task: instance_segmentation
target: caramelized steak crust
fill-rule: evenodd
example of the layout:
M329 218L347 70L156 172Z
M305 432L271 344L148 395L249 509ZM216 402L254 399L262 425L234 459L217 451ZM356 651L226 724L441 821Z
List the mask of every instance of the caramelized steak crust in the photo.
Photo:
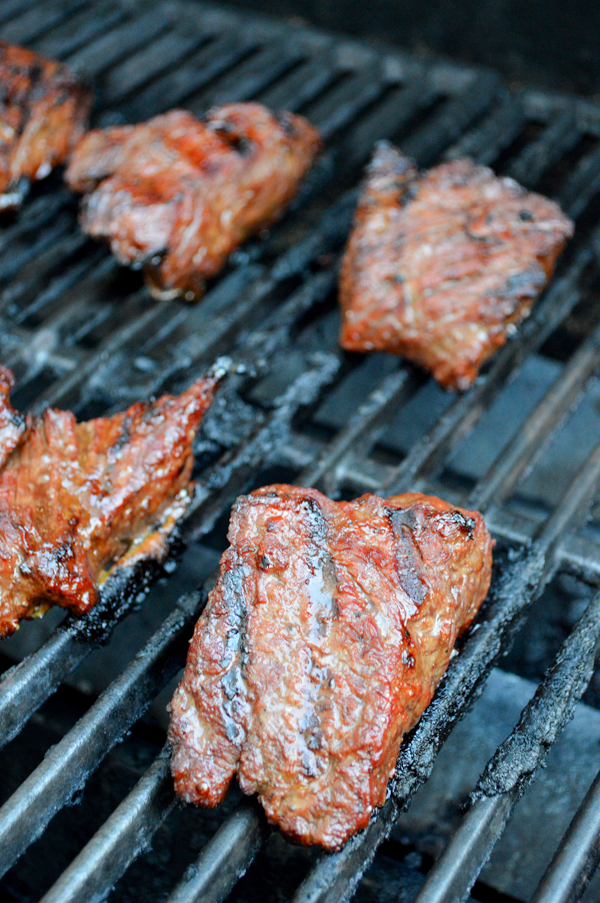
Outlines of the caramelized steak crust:
M481 516L417 493L384 499L368 494L352 502L333 502L315 490L277 484L237 499L230 522L229 547L222 557L219 578L193 634L184 675L171 703L170 741L173 747L172 771L178 795L185 801L213 807L222 800L235 772L245 793L257 793L270 821L294 840L335 850L368 822L372 809L384 803L388 779L393 774L402 737L419 720L447 666L458 634L470 624L486 594L490 582L492 542Z
M166 538L191 501L192 441L200 421L212 398L216 379L201 378L179 397L165 396L150 404L139 403L114 416L77 424L71 412L48 410L39 418L23 417L15 412L7 399L13 376L4 368L0 368L0 638L16 630L20 619L38 615L54 604L82 614L97 601L97 586L111 568L142 558L160 559L167 550Z
M483 362L505 342L550 279L558 256L573 231L573 225L556 204L541 195L526 191L510 178L497 178L490 169L461 158L419 174L414 163L386 142L379 142L370 165L341 269L340 300L343 316L341 346L350 351L386 350L404 356L431 371L440 384L449 389L465 389L471 384Z
M53 168L63 162L85 131L92 102L91 92L80 83L69 69L58 62L46 59L28 50L0 42L0 84L2 89L0 100L0 210L19 206L32 180L45 178Z
M163 298L182 295L189 301L203 293L205 280L217 274L231 253L244 239L277 221L321 147L317 131L303 118L286 112L276 116L258 103L237 103L213 109L200 121L184 110L173 110L141 124L90 132L79 145L65 177L74 190L88 194L83 205L81 223L88 234L109 239L114 254L122 263L143 267L152 293Z

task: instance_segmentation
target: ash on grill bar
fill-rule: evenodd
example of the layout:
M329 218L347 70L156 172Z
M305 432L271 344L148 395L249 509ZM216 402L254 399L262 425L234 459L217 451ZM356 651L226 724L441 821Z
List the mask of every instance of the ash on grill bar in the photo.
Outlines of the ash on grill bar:
M518 42L507 73L316 29L301 19L307 4L282 3L287 19L190 0L144 3L133 0L86 4L78 0L0 0L0 39L58 60L95 85L94 128L141 122L177 107L200 117L210 106L250 100L305 116L322 134L324 150L279 224L238 248L196 306L150 297L140 273L125 269L78 226L78 202L57 171L33 186L20 211L5 214L0 227L0 362L15 373L14 408L39 412L51 405L88 420L185 387L225 356L229 373L195 440L195 494L169 558L160 565L136 565L104 582L97 607L80 619L55 609L0 644L0 899L8 901L311 901L534 901L538 903L600 899L600 879L594 876L600 848L600 681L595 669L600 617L600 110L595 101L533 85L537 78L556 85L543 67L513 63L528 45ZM228 515L236 497L260 486L284 482L318 489L334 499L421 491L483 513L496 542L493 587L472 631L462 639L430 707L403 743L385 806L337 853L293 846L268 826L259 805L234 788L214 811L177 804L170 774L166 706L180 677L190 638L225 547ZM557 201L576 226L551 282L525 322L462 395L445 392L423 371L389 354L348 354L339 347L338 266L351 226L364 167L378 139L388 139L424 168L465 155ZM338 27L363 31L354 3ZM453 28L432 0L438 32ZM415 35L413 4L406 32Z

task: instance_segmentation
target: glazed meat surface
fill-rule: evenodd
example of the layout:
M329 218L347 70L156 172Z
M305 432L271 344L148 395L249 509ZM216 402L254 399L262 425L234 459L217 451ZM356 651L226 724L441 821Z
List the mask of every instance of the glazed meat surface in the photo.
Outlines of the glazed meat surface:
M92 101L91 92L81 84L70 70L58 62L46 59L26 49L0 42L0 209L12 208L20 205L31 181L45 178L54 167L64 162L77 142L85 132Z
M341 345L349 351L383 350L399 354L430 370L441 385L450 389L466 389L475 378L483 362L504 343L550 279L556 259L573 231L572 223L555 203L540 195L526 191L510 178L497 178L490 169L461 158L419 174L414 163L386 142L379 142L370 165L341 269L340 298L343 318Z
M275 115L257 103L237 103L213 109L200 121L186 111L174 110L141 124L90 132L77 148L65 177L75 191L87 193L82 209L81 224L90 235L109 239L114 254L122 263L144 268L149 287L155 296L166 298L182 295L191 301L203 293L205 280L219 272L233 250L249 236L274 223L290 201L321 146L317 131L303 118L289 113Z
M139 403L113 416L76 424L73 413L49 409L39 418L17 414L7 398L13 382L11 372L0 367L0 638L16 630L20 619L37 616L53 605L60 605L80 614L89 610L97 600L97 588L112 568L143 558L161 559L167 549L167 537L191 500L192 441L202 416L211 401L216 382L212 376L199 380L179 397L165 396L150 404Z
M492 542L480 514L459 510L436 498L412 493L385 499L367 494L352 502L333 502L315 490L276 484L236 500L228 535L230 546L222 557L219 578L193 634L184 675L171 703L170 739L173 749L172 768L177 794L185 801L212 807L222 800L235 773L245 793L257 793L270 821L294 840L335 850L368 822L373 808L384 804L388 780L393 773L403 735L416 724L447 667L458 634L470 624L486 594L490 582Z

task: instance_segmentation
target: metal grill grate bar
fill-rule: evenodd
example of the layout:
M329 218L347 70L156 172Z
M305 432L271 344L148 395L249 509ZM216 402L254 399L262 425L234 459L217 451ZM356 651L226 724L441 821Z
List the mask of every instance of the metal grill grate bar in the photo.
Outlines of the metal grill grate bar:
M41 903L87 903L91 900L102 900L131 863L150 843L155 832L175 806L169 764L171 752L167 745L153 764L131 793L116 810L44 897Z
M486 112L499 90L499 81L495 73L484 72L458 97L452 99L432 117L430 121L403 142L403 152L412 157L423 167L430 166L449 144L456 142L467 128L479 117Z
M482 165L491 165L505 148L520 134L527 120L523 106L519 98L511 95L502 100L498 107L486 116L480 127L468 132L457 141L444 155L444 159L454 159L464 156L469 156L475 159Z
M339 484L336 466L351 449L358 454L366 454L377 440L378 435L385 426L388 418L417 387L424 381L422 376L400 367L387 376L373 391L351 419L347 425L323 451L319 457L298 476L296 481L299 486L314 486L318 488L323 480L323 492L333 496Z
M600 862L600 774L594 781L562 840L556 853L530 903L576 903L583 895Z
M276 48L268 47L260 51L249 59L247 63L242 63L230 76L226 76L215 88L208 90L201 100L201 109L192 99L187 105L192 111L201 112L205 110L206 105L212 106L229 102L233 96L238 100L249 100L262 90L268 87L280 77L286 73L298 62L303 59L304 53L297 47L285 46Z
M561 206L568 211L573 218L579 217L587 205L600 189L600 145L581 160L569 178L558 199Z
M173 7L167 3L161 3L150 12L143 14L112 29L81 49L66 57L66 62L77 71L84 71L89 77L97 78L110 67L145 44L158 36L173 20Z
M469 495L469 507L486 509L492 501L498 505L509 496L525 470L530 468L542 453L551 433L557 430L574 408L588 381L600 366L600 325L594 331L573 356L563 372L520 429L517 436L489 468L476 487Z
M181 882L166 903L194 903L201 900L205 903L221 903L251 863L269 833L269 829L263 812L256 800L249 800L241 803L236 811L229 817L202 851L196 862L188 869Z
M35 0L5 0L0 5L0 24L9 21L19 14L23 12L35 4Z
M180 104L192 95L239 63L257 47L257 40L250 35L242 35L236 34L220 36L195 56L139 92L134 98L130 98L119 108L125 121L137 121L147 117L147 110L161 111Z
M25 44L42 35L56 25L62 22L85 5L85 0L51 0L41 6L37 5L33 9L22 14L2 27L2 38L10 43Z
M315 58L311 58L296 69L289 75L281 79L261 97L261 101L268 107L275 110L287 109L293 112L298 111L304 106L312 101L327 89L335 77L336 69L331 60L331 54L327 52Z
M87 8L69 18L64 26L53 29L50 35L46 37L42 37L36 41L36 47L39 52L51 58L61 58L73 53L94 40L105 31L111 29L125 19L125 10L116 4L113 9L104 8L102 18Z
M151 43L149 47L145 48L114 67L105 79L102 92L105 103L115 104L136 91L160 73L181 60L205 43L209 37L179 27L175 30L161 36Z
M544 173L568 151L572 149L581 137L581 133L577 127L576 117L573 109L568 109L548 125L538 140L528 145L510 168L507 174L527 187L534 187Z
M183 599L146 646L77 724L48 754L38 767L0 809L0 874L4 874L22 853L42 832L50 820L84 785L87 778L114 744L140 717L157 693L179 669L181 660L185 654L190 630L200 614L205 598L198 594Z

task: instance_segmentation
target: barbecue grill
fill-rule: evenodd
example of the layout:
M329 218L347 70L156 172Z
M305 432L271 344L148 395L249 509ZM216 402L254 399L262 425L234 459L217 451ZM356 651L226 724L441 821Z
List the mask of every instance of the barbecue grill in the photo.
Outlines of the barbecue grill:
M499 868L493 851L514 811L529 845L546 851L527 868L536 903L578 900L598 862L600 828L600 780L582 797L600 763L581 726L600 738L594 665L600 634L600 412L600 107L580 98L528 89L508 90L494 72L383 50L306 27L192 2L87 4L81 0L0 0L0 38L58 57L96 81L95 125L138 121L179 104L198 114L214 103L251 99L303 113L321 129L327 149L281 224L240 249L197 307L151 299L138 273L125 270L77 229L77 203L56 174L33 189L25 207L0 230L0 359L16 374L15 406L39 411L49 404L74 410L81 419L104 414L164 391L179 391L219 358L229 374L196 444L197 493L164 566L139 566L106 581L99 606L81 620L54 611L1 645L0 863L2 899L58 901L127 900L211 901L291 898L296 903L358 899L439 901L463 899L491 854L491 863L472 892L477 900L524 899L507 880L517 867ZM428 710L404 743L386 805L339 854L299 850L269 831L258 805L234 791L216 812L178 808L174 799L164 738L164 708L224 545L229 507L238 493L276 479L316 486L335 498L419 489L483 511L498 544L493 591ZM465 154L557 199L578 227L549 288L521 328L463 396L446 394L422 373L388 355L344 355L337 345L336 279L339 256L350 227L360 174L375 139L390 137L423 166ZM558 815L529 806L539 785L527 786L556 740L550 763L562 747L561 732L575 709L579 754L553 779L568 784ZM456 755L464 756L460 793L474 792L466 814L456 810L442 839L417 835L427 809L456 778ZM515 641L508 665L540 683L529 702L526 681L495 670L484 699L444 746L450 733L484 689L487 675ZM502 728L489 751L467 748L476 724L488 717L493 737ZM549 634L551 618L559 627L533 667L536 636Z

